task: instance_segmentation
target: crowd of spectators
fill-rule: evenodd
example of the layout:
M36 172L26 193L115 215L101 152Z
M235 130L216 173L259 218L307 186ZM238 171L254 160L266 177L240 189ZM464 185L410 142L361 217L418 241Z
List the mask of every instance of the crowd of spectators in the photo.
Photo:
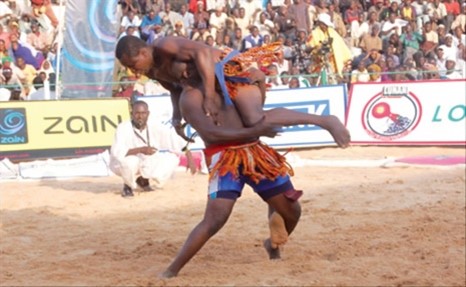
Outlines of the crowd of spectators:
M43 98L43 87L45 82L55 84L56 59L58 42L57 35L59 22L57 15L58 0L0 0L0 101L38 99Z
M117 36L134 35L150 43L156 39L170 35L187 38L220 48L228 47L242 51L279 40L283 46L283 57L268 67L263 67L267 72L270 88L295 88L337 83L343 83L466 78L466 2L458 0L200 0L119 0L117 13L120 24ZM50 79L50 74L55 75L57 48L59 41L57 9L60 0L0 0L0 100L15 99L30 99L43 82ZM125 97L138 94L153 95L167 92L161 86L144 76L133 74L120 66L115 72L117 82L123 83L115 95Z
M457 0L231 0L119 0L119 7L122 16L119 36L134 35L150 43L161 37L170 36L184 37L220 48L228 47L242 51L279 40L283 45L283 58L266 68L270 88L299 88L325 84L365 82L408 81L432 79L453 79L466 78L466 26L466 4ZM148 79L121 68L118 79L131 77L137 83L130 88L136 93L147 94L160 93L161 87L147 86Z

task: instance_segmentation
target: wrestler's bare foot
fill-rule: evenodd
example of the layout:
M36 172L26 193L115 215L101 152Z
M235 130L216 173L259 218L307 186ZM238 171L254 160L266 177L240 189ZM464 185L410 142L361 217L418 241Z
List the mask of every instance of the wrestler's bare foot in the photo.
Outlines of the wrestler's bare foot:
M272 248L271 241L270 239L266 239L265 241L264 239L263 245L267 252L269 256L269 259L274 260L281 259L280 250L277 246L277 248Z
M269 219L270 239L271 247L275 249L282 245L286 243L288 239L288 232L287 232L284 219L276 212L273 212L270 217Z
M174 272L167 269L168 270L166 270L162 273L160 273L158 277L161 279L165 279L172 278L177 276L177 273Z

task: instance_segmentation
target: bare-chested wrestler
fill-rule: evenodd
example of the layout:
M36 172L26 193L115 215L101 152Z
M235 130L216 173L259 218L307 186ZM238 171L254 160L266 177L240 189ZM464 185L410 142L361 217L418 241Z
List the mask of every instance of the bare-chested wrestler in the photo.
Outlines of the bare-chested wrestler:
M266 132L245 127L240 114L234 106L226 105L222 96L216 95L220 100L215 108L219 111L217 124L203 112L203 96L202 81L193 68L188 68L183 64L176 64L172 66L174 73L180 75L180 84L183 89L179 101L181 115L198 133L206 145L205 154L210 176L208 190L208 199L204 217L198 225L192 230L183 246L173 261L161 275L164 279L176 276L186 263L202 248L204 244L224 226L230 215L235 202L240 196L245 184L249 185L269 206L269 210L275 211L269 215L280 214L279 218L283 220L287 235L291 234L299 221L301 210L298 200L302 192L295 189L290 180L292 169L283 156L259 140L260 132ZM265 116L255 126L273 127L274 125L283 126L302 124L311 124L320 126L329 132L340 147L347 147L350 141L349 132L335 116L321 116L297 112L283 108L277 108L263 112ZM260 90L253 85L238 87L238 97L248 95L260 98ZM279 248L273 244L273 238L269 238L264 241L264 246L271 259L280 258ZM268 136L275 136L268 130Z
M172 74L172 66L176 63L184 63L194 66L198 72L202 83L203 99L203 107L205 114L212 116L215 121L218 114L217 103L219 99L216 95L216 90L223 95L223 101L228 105L235 104L239 111L244 124L249 127L260 121L263 116L262 108L265 97L265 75L258 68L267 66L280 56L279 45L273 44L265 47L253 48L242 54L236 51L225 51L194 41L179 37L166 37L160 38L150 45L135 36L125 36L119 40L116 49L116 56L122 65L137 73L143 74L159 82L171 92L173 107L173 123L175 127L181 125L181 118L178 110L177 99L180 92L178 75ZM258 86L262 92L253 99L251 95L242 97L238 96L237 87L252 84Z

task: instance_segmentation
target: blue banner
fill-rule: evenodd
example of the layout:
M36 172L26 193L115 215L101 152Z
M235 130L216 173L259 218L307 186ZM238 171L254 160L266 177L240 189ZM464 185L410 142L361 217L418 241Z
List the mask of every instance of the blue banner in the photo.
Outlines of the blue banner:
M114 54L117 38L117 31L119 23L117 19L117 0L68 0L66 5L64 39L62 52L63 58L61 75L62 91L62 98L86 98L107 97L111 96L112 88L111 84L115 59Z

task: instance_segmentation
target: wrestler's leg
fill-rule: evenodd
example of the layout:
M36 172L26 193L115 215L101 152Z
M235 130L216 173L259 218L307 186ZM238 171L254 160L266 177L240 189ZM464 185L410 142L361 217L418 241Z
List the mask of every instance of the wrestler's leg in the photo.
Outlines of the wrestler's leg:
M253 126L263 119L264 115L263 106L264 101L262 97L261 92L259 87L255 85L247 85L245 86L241 86L237 88L237 94L234 99L234 103L241 117L243 124L247 127L251 127Z
M277 108L265 111L263 109L263 104L260 89L254 85L249 85L245 86L239 86L237 89L237 94L234 100L235 105L239 112L245 126L250 127L257 123L265 116L267 121L271 124L274 124L284 126L294 125L306 123L313 119L318 120L321 116L312 115L284 108Z
M269 205L269 210L270 218L276 220L280 217L272 218L277 215L272 214L277 212L283 220L288 235L290 235L295 228L299 220L301 213L301 208L299 202L296 200L292 200L286 197L284 193L281 193L266 200ZM268 238L264 243L264 247L265 247L269 255L269 259L280 259L280 252L278 247L273 244L272 238ZM276 222L271 222L271 224L281 224ZM275 228L280 228L280 226L275 226ZM271 232L280 232L271 230Z
M253 126L263 119L269 124L280 126L288 126L306 124L310 124L319 126L329 131L334 138L336 143L343 147L347 147L349 140L349 133L339 119L333 115L325 116L314 114L310 114L285 108L276 108L264 111L263 108L263 99L259 88L255 85L249 85L245 86L239 86L237 89L237 94L234 100L235 105L242 119L244 125L247 127Z
M271 248L276 249L280 246L284 245L288 240L288 232L287 232L284 219L276 212L271 208L269 206L269 212L268 217L269 221L270 239Z
M236 200L232 199L220 198L213 199L209 198L207 204L203 220L192 230L185 243L174 260L169 266L161 275L162 278L168 278L177 276L182 267L199 251L208 240L208 239L214 235L224 226L230 215Z
M265 117L265 120L270 124L280 126L287 126L303 124L311 124L318 125L325 128L329 128L337 125L341 125L341 122L335 116L325 116L310 114L284 108L276 108L264 111L263 108L263 99L261 95L260 88L255 85L247 85L237 87L237 94L234 99L234 103L242 119L243 123L247 128L255 125Z

